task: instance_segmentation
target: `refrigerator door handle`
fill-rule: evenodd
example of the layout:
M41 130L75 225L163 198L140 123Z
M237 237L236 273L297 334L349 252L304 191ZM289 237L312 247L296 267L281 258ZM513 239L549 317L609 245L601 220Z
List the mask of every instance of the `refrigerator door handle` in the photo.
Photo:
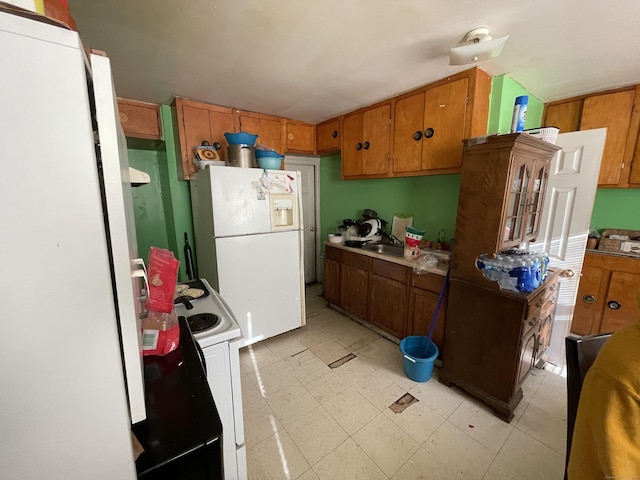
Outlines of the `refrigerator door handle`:
M149 290L148 277L145 264L143 258L137 258L132 260L133 265L139 267L131 273L134 278L143 278L143 285L141 289L142 295L137 299L143 306L139 315L139 318L142 319L147 318L148 314L148 310L144 310L147 302L147 297Z

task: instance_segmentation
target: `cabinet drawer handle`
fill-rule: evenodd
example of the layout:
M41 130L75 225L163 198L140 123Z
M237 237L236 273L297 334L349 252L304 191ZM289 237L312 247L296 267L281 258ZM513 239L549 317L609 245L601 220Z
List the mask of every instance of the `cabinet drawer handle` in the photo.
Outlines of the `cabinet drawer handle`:
M617 301L609 301L607 304L608 308L615 310L620 309L622 305Z
M424 133L425 138L429 138L433 137L434 133L435 133L433 128L427 128Z
M356 149L356 150L360 151L362 148L362 143L358 142L355 147Z
M536 317L532 317L534 318L529 319L528 324L533 327L534 326L538 323L538 318Z
M422 133L421 131L417 131L412 135L413 139L417 141L421 139L422 137Z
M366 150L368 150L370 146L370 143L367 141L366 140L363 144L363 148Z
M596 297L592 295L588 294L583 296L583 301L588 304L592 304L595 303L596 299Z
M334 130L331 135L333 139L334 138L337 138L338 134L337 130Z
M541 308L544 303L544 301L542 300L538 300L535 305L536 307L537 308Z

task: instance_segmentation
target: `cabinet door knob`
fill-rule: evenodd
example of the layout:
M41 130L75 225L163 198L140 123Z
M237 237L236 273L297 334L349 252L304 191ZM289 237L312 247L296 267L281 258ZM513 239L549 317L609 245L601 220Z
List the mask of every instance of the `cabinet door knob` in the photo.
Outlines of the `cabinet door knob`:
M366 150L368 150L370 146L370 143L367 141L365 141L363 145L363 148Z
M362 149L362 143L358 142L355 147L358 151Z
M337 130L334 130L331 135L333 138L337 138L338 134Z
M597 298L593 295L589 294L583 296L583 301L588 304L592 304L595 303L596 299Z
M434 133L435 133L433 128L427 128L424 133L425 138L429 138L433 137Z
M412 135L413 139L417 141L421 139L422 137L422 133L421 131L417 131Z
M534 317L530 319L529 320L528 322L530 326L535 326L538 322L538 317Z
M201 142L201 146L210 146L210 142L208 140L204 140Z
M222 146L219 142L214 142L213 147L217 150L221 150Z
M575 276L575 271L571 269L565 269L564 271L563 269L562 275L563 277L570 278Z
M621 304L620 302L613 300L612 301L608 301L607 304L608 308L615 310L620 309L622 305Z

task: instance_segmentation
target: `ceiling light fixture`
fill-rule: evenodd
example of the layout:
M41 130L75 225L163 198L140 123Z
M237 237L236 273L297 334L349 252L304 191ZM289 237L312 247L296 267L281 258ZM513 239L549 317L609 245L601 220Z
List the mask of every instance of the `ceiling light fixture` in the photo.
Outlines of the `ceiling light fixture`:
M509 36L508 35L494 40L489 34L489 29L484 27L474 29L467 33L464 38L465 45L450 48L450 65L462 65L475 63L487 60L499 56Z

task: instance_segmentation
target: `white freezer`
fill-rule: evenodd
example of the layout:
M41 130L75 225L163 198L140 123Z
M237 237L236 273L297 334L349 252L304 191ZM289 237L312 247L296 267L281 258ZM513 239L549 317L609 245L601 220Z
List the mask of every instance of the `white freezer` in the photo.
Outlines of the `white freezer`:
M254 168L222 167L212 167L197 173L197 188L207 190L203 193L206 199L210 197L213 229L210 234L216 238L240 235L263 233L272 231L270 209L271 205L270 196L267 192L261 179L265 174L265 170ZM274 177L285 177L290 179L288 185L292 188L294 196L298 194L298 172L278 171L267 170L266 175ZM291 229L299 229L301 223L297 220ZM297 201L294 206L296 217L299 217Z

